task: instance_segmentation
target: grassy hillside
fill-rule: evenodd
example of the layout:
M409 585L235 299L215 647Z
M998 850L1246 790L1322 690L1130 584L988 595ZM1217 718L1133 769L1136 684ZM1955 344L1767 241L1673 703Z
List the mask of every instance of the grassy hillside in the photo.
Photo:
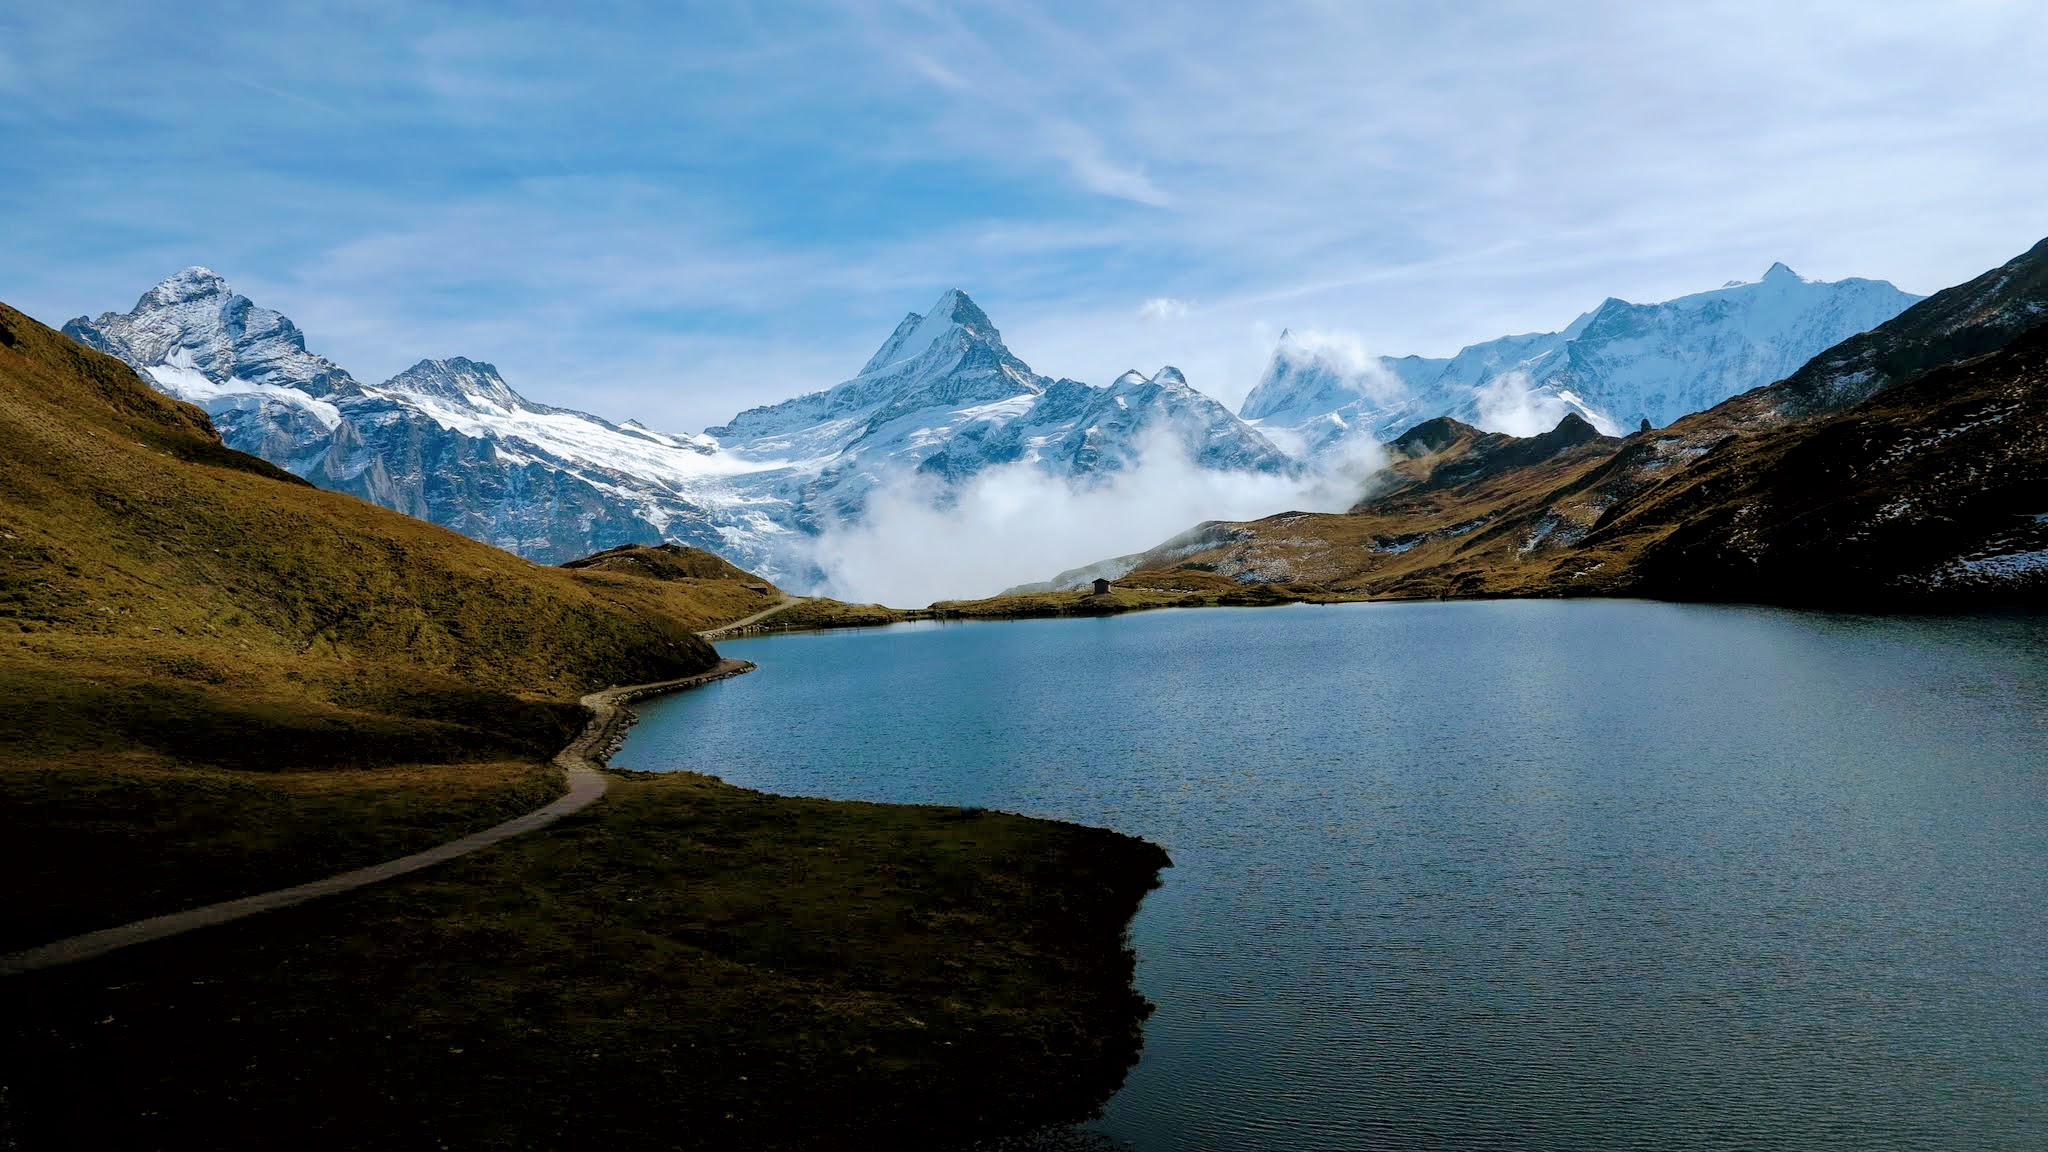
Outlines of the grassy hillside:
M152 392L128 369L0 306L0 430L10 449L0 460L0 627L18 635L121 639L125 646L172 647L190 639L259 663L293 665L303 674L345 664L386 664L513 692L558 695L610 680L633 681L688 674L713 659L676 611L690 607L677 587L539 567L448 531L298 482L270 465L223 448L201 411Z
M1996 352L1898 384L1854 409L1769 436L1734 440L1616 514L1589 542L1648 540L1627 574L1632 591L1682 599L1762 600L1830 606L1891 608L2048 601L2048 328L2037 328Z
M1330 596L1352 598L1539 593L1571 581L1581 564L1560 565L1557 545L1589 531L1599 512L1556 499L1619 452L1625 441L1603 436L1574 415L1550 433L1528 439L1488 433L1445 417L1419 425L1390 446L1397 460L1379 480L1379 492L1344 514L1285 513L1248 523L1208 525L1201 535L1149 556L1118 584L1159 587L1198 574L1249 584L1311 583Z
M629 586L641 581L653 581L666 585L680 595L673 610L693 627L702 631L773 607L784 599L781 589L711 553L685 545L663 544L655 546L625 545L565 563L560 567L578 572L586 581L602 587L616 583Z
M597 686L687 675L716 658L694 631L719 608L700 601L701 585L544 568L430 525L303 483L267 463L223 448L203 412L152 391L128 368L0 305L0 580L0 816L13 831L0 846L0 867L17 880L0 895L0 947L308 877L431 843L535 805L560 787L544 763L582 721L574 697Z

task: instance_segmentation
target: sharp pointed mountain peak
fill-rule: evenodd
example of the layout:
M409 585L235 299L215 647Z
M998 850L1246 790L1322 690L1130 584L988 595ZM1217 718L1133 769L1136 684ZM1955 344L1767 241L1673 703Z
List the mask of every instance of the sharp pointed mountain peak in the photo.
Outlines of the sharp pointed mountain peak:
M1176 367L1168 365L1163 367L1152 377L1152 381L1163 386L1178 387L1184 388L1188 386L1184 374Z
M965 292L959 289L948 289L927 313L928 317L941 318L954 325L971 328L991 328L990 320Z
M168 306L196 299L232 294L232 289L221 275L206 267L195 265L186 268L161 281L145 294L138 304L138 309L151 305Z
M898 354L923 321L924 317L912 311L903 318L885 341L864 365L858 375L866 375L904 358Z
M858 375L865 376L921 355L949 331L960 330L975 338L1000 346L1000 334L988 317L963 290L949 289L941 295L928 312L921 315L915 312L907 314L884 343L862 368Z
M525 401L505 383L494 365L461 357L442 360L424 359L383 384L385 390L467 403L473 406L488 404L508 408L525 406Z
M1111 384L1111 388L1126 388L1144 384L1149 380L1144 374L1135 369L1129 369L1118 376Z
M1774 262L1764 274L1760 282L1768 284L1785 283L1800 283L1805 281L1787 265L1782 262Z

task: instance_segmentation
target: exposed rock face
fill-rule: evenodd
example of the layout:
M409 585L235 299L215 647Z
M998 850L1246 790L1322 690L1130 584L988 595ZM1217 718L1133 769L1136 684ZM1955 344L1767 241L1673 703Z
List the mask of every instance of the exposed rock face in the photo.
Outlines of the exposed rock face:
M301 332L281 314L257 307L208 269L192 267L143 294L133 311L71 320L63 330L79 342L124 359L164 392L204 406L229 445L271 461L321 486L344 491L542 561L567 559L621 543L658 541L665 536L711 545L723 542L690 489L709 475L707 446L528 402L508 387L491 365L464 359L425 360L381 385L364 385L332 362L307 351Z
M2036 325L1999 350L1891 385L1860 404L1764 435L1740 437L1703 456L1676 481L1651 490L1601 525L1592 542L1647 540L1627 575L1628 590L1670 598L1783 602L1835 607L1974 606L2013 601L2048 603L2048 327Z
M1783 421L1806 418L1855 404L1926 371L2000 349L2021 334L2048 320L2048 239L2023 254L1965 283L1937 292L1889 321L1828 348L1779 383L1752 396L1742 412L1744 420Z

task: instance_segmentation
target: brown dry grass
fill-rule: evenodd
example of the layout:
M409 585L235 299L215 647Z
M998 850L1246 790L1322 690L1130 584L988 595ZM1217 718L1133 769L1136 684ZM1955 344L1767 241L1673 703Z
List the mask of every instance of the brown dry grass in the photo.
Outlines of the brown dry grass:
M633 587L636 582L653 581L669 587L668 610L700 632L759 613L781 602L785 594L773 584L709 552L683 545L665 544L654 546L626 545L562 564L598 586L608 588Z
M0 1130L29 1146L276 1148L845 1148L945 1146L1085 1115L1119 1084L1136 1051L1145 1006L1132 991L1122 928L1166 858L1158 849L1111 832L996 813L771 797L682 774L618 780L603 803L544 835L520 839L394 884L0 984Z
M1534 526L1552 510L1556 492L1581 480L1613 455L1612 441L1588 445L1529 466L1481 476L1472 482L1443 486L1431 482L1437 470L1474 447L1469 438L1438 453L1397 466L1392 490L1344 514L1287 513L1252 522L1220 526L1226 538L1211 548L1129 573L1119 584L1157 586L1196 581L1308 584L1337 599L1424 598L1440 596L1552 594L1573 586L1584 563L1564 564L1553 550L1528 547ZM1588 509L1560 514L1576 528L1589 528L1598 512Z

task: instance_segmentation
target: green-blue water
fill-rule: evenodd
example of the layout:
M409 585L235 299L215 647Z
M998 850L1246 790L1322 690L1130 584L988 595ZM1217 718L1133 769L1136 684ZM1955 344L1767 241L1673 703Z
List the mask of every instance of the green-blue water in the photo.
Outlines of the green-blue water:
M2048 1147L2048 619L1895 620L1632 602L1495 602L1159 612L1115 618L928 626L757 639L720 645L759 672L647 705L619 766L696 769L777 793L998 807L1107 825L1166 845L1176 864L1132 924L1140 989L1157 1004L1141 1062L1096 1127L1140 1149L1589 1148L1975 1149Z

